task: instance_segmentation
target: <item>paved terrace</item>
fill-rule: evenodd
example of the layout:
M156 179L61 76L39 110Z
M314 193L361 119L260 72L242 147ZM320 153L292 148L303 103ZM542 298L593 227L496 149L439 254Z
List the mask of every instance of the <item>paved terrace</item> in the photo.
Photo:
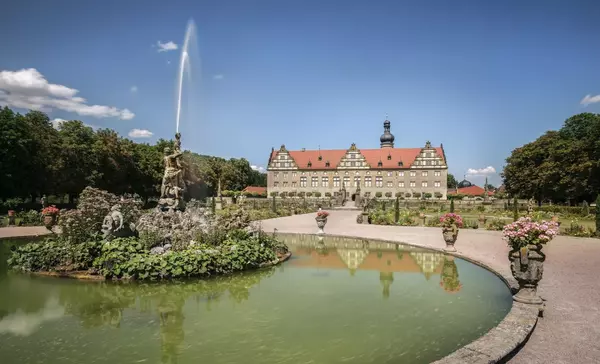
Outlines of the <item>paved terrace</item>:
M538 320L537 326L527 343L509 362L512 363L600 363L600 256L600 240L558 236L544 250L547 256L544 275L539 287L539 293L546 301L544 317ZM440 249L445 247L440 228L363 225L356 224L357 211L336 210L331 212L324 232L334 235L344 235L376 239L392 240L420 246ZM511 276L508 258L509 249L502 239L500 232L481 230L464 230L460 231L456 245L458 252L493 268L505 276ZM317 229L313 214L306 214L261 221L264 231L271 232L274 228L283 233L316 233Z

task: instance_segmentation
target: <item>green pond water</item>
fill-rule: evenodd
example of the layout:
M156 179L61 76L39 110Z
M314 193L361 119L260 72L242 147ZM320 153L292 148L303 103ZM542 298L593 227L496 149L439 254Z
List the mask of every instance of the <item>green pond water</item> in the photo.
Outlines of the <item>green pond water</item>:
M277 267L208 280L158 284L87 282L66 279L34 277L7 272L5 261L11 241L0 241L0 363L244 363L427 363L443 357L483 335L502 320L511 308L511 295L505 284L492 273L466 261L427 250L372 241L326 237L320 242L316 236L278 235L287 242L294 254L290 260Z

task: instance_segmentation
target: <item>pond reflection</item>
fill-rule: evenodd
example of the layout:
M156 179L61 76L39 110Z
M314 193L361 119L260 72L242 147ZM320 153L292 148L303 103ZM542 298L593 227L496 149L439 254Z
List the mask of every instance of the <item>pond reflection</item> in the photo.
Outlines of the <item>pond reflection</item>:
M440 287L449 293L456 293L463 287L458 280L458 268L454 262L454 257L438 252L430 251L407 245L360 239L348 239L343 237L287 234L277 234L284 238L294 255L289 265L296 267L305 267L329 269L347 269L352 277L358 270L379 271L383 298L388 298L390 294L390 289L394 279L394 274L411 273L420 273L428 281L435 275L440 275Z
M258 364L287 362L340 363L379 363L402 357L402 362L425 363L436 360L485 333L505 316L511 305L510 293L504 284L491 273L458 258L414 247L366 240L279 234L294 253L289 261L276 267L206 280L150 284L109 282L89 282L14 274L0 274L0 358L8 363L83 363L93 357L97 363L193 363L197 362Z

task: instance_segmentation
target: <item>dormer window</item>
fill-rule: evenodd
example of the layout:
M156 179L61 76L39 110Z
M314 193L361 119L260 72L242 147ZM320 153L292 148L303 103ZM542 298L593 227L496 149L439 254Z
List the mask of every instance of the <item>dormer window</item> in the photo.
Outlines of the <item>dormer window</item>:
M318 157L319 162L320 161L322 161L322 157L320 154Z
M402 167L403 166L403 162L401 161L399 161L398 164L399 167Z
M391 154L388 154L387 159L387 160L391 160L392 158Z
M378 167L382 167L382 162L381 159L378 163Z
M328 161L326 161L325 165L326 167L330 167L330 162Z
M309 168L313 167L312 166L312 165L311 161L308 161L307 166Z

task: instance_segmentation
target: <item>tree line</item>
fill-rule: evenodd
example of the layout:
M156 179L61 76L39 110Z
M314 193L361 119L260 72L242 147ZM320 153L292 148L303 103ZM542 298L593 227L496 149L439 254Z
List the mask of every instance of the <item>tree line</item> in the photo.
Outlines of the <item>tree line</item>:
M0 199L20 198L33 200L43 195L69 196L70 203L87 186L96 187L117 194L137 194L147 201L159 195L164 168L163 159L165 146L173 148L174 144L172 140L159 139L154 145L134 142L121 136L112 129L101 129L95 130L78 120L65 121L55 127L44 112L31 111L23 115L5 107L0 109ZM249 185L266 186L266 174L253 170L246 159L227 159L197 154L186 150L183 157L188 198L201 198L215 195L221 190L240 190Z
M583 201L593 201L600 191L600 114L582 113L568 118L558 131L549 131L532 142L515 149L507 159L502 175L507 192L517 197L526 198L534 197L538 201L546 201L576 203Z

